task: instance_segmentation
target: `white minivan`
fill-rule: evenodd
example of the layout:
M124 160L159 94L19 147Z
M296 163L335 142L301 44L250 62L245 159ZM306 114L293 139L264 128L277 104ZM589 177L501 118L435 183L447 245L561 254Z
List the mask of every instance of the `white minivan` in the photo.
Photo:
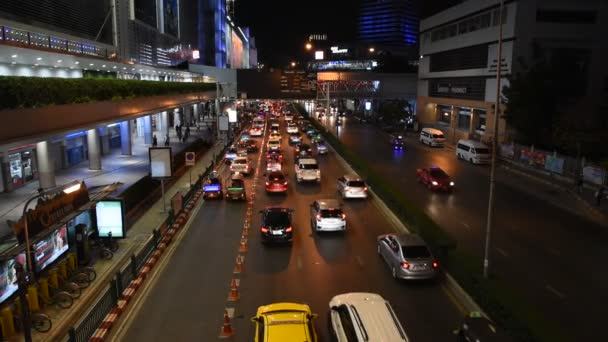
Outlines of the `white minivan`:
M442 131L434 128L423 128L420 133L419 139L420 143L429 145L430 146L434 146L443 147L445 140L446 140Z
M474 164L486 164L490 162L490 152L488 147L484 144L480 142L472 140L462 140L462 139L458 141L456 148L456 155L458 159L463 159L470 162Z
M332 298L329 304L330 308L330 331L336 341L341 342L389 341L394 342L408 342L409 340L389 302L379 295L374 293L362 293L349 293L338 295Z

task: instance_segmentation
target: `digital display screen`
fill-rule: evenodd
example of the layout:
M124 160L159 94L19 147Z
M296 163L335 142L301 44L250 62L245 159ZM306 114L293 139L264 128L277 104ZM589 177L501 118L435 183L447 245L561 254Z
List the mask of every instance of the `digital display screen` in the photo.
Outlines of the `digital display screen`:
M109 233L111 232L112 238L124 238L124 223L122 201L118 200L106 200L104 201L100 201L96 203L96 219L98 234L99 237L109 237Z
M64 224L38 242L34 245L35 263L36 269L39 273L46 268L46 267L69 250L67 231L67 225Z
M171 148L149 148L150 168L150 172L152 178L172 177Z
M8 298L12 296L18 289L17 278L15 267L17 261L23 265L25 264L25 253L20 253L17 257L10 259L0 261L0 303L4 302Z

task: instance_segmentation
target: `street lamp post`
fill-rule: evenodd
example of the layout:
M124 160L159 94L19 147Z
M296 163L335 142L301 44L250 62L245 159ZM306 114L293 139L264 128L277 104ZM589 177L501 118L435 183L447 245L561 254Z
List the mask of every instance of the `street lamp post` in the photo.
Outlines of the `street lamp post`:
M27 288L32 280L33 269L31 255L31 249L29 233L29 220L27 216L27 209L30 203L34 200L50 194L55 194L61 191L67 194L79 190L81 186L81 181L75 181L52 189L40 192L27 200L24 205L22 215L24 222L24 233L26 248L26 260L27 270L22 269L24 268L17 262L15 266L19 287L19 295L21 306L22 323L24 338L26 342L32 342L30 314L26 296Z
M489 277L491 246L491 234L493 217L494 205L495 177L497 157L498 133L499 125L500 103L500 88L502 64L503 20L504 0L500 0L499 21L498 53L497 60L497 71L496 94L494 113L492 148L490 182L488 204L487 220L486 225L485 248L484 252L483 275L485 279Z

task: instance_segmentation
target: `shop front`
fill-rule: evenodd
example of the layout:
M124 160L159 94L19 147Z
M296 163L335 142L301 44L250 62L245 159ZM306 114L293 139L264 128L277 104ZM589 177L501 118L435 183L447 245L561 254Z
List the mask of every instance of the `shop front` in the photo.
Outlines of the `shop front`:
M66 136L64 142L65 149L66 163L65 167L70 167L79 164L85 160L85 145L84 140L85 136L85 132L80 132L72 134Z
M8 171L5 175L5 182L6 188L11 189L18 188L36 179L35 171L35 152L34 145L29 145L31 146L22 147L18 149L8 151L6 156L8 164Z

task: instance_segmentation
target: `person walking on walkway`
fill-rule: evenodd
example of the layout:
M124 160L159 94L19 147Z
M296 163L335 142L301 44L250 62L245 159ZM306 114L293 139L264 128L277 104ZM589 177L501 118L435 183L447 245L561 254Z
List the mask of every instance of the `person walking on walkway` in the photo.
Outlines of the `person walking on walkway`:
M152 145L153 147L157 147L158 142L157 137L154 133L152 141Z
M595 195L596 201L596 205L599 207L601 204L602 197L604 197L605 193L605 189L602 185L596 192Z
M577 177L575 185L575 189L577 193L582 194L583 190L584 181L583 174L581 173L579 173Z
M164 145L167 146L171 145L170 144L170 139L169 134L166 134L165 141Z

